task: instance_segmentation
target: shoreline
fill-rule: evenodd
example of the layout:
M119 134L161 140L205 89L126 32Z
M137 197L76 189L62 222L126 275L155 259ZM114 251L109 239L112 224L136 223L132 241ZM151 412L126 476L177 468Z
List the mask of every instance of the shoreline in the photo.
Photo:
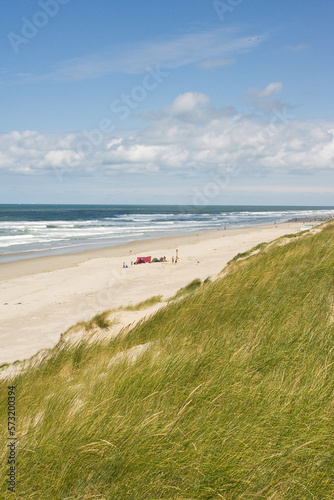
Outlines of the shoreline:
M260 243L271 241L285 234L298 232L304 225L299 221L267 225L253 226L245 228L210 231L188 235L143 240L112 247L90 250L78 253L34 258L0 264L0 306L2 319L0 333L0 363L26 359L32 356L42 349L53 347L58 341L61 334L78 322L85 321L106 310L137 303L156 295L162 295L164 299L174 295L180 289L196 278L203 280L210 276L215 279L229 261L238 253L246 251ZM156 257L167 256L168 263L147 264L131 266L130 261L145 255ZM171 257L175 255L176 248L180 257L177 264L171 264ZM123 261L130 267L123 269Z
M161 242L165 242L168 249L171 244L171 248L178 242L185 244L187 240L194 237L200 240L206 239L209 235L210 238L218 238L225 234L239 234L253 230L262 229L266 229L275 226L280 227L289 224L301 224L312 223L321 224L331 219L330 217L322 218L314 217L295 218L285 222L279 223L253 225L236 228L224 228L217 230L209 230L188 234L184 234L143 239L115 245L88 249L66 253L45 255L32 257L10 261L0 262L0 282L12 278L44 272L48 272L73 266L94 258L117 257L123 256L132 249L132 255L135 250L145 252L148 248L152 251L161 247Z
M281 224L295 222L302 224L315 222L319 223L329 221L333 217L327 213L320 215L306 215L296 216L286 221L274 220L241 225L230 225L226 226L222 223L220 227L214 228L186 229L158 231L158 229L153 233L149 233L138 236L133 235L134 239L130 240L124 236L120 238L108 239L88 239L75 242L70 240L61 246L27 249L19 251L11 251L0 253L0 280L1 278L1 268L2 264L17 263L24 260L47 258L51 256L58 257L81 254L90 251L92 252L108 248L123 247L126 245L139 243L143 241L160 239L189 237L197 234L228 230L242 230L259 226L270 226L273 224Z

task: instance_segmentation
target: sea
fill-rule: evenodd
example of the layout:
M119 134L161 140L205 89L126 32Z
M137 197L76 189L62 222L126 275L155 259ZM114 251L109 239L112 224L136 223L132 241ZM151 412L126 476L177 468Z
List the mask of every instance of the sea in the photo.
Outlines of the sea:
M117 245L144 239L191 234L211 230L218 230L228 228L240 228L250 226L284 222L295 219L311 219L315 217L334 217L334 207L256 206L197 206L145 205L11 205L0 205L0 262L6 262L47 255L72 253L90 249Z

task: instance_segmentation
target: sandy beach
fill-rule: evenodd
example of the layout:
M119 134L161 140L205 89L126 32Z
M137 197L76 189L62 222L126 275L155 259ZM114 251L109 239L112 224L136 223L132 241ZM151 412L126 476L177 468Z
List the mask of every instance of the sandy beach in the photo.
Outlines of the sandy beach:
M27 359L42 349L54 346L62 333L79 321L86 320L105 310L136 303L156 295L162 295L167 298L196 278L204 279L210 276L214 279L234 255L245 251L262 242L269 242L283 235L299 231L304 225L298 221L270 225L208 232L192 235L139 241L119 246L66 255L44 257L0 264L0 305L1 309L0 350L0 363ZM131 261L135 261L136 257L147 255L157 257L166 256L169 262L131 266ZM179 261L176 265L170 261L174 255L178 248ZM122 268L123 262L127 264L129 268Z

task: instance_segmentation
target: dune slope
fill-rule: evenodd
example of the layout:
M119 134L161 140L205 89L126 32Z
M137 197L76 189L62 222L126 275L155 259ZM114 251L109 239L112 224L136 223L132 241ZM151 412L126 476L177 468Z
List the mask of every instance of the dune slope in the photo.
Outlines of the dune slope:
M18 468L16 498L23 499L195 499L329 499L334 497L333 475L334 303L334 225L328 222L320 231L281 238L231 263L217 280L197 287L183 298L175 300L133 329L104 342L82 342L76 345L59 344L49 357L28 372L2 384L1 397L1 420L6 421L6 385L15 385L17 404ZM9 451L3 445L0 469L3 478L8 469L5 461ZM7 439L7 430L2 426L2 443ZM2 498L11 497L2 485Z

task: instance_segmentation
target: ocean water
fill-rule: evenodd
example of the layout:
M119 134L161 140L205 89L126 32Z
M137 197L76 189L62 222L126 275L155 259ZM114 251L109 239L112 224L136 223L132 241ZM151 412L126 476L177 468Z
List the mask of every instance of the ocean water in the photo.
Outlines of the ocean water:
M207 230L216 230L226 228L233 228L287 221L296 218L319 216L334 216L334 207L242 206L178 206L80 205L0 205L0 262L12 261L44 255L70 253L92 248L98 248L117 245L137 240L167 236L184 235Z

